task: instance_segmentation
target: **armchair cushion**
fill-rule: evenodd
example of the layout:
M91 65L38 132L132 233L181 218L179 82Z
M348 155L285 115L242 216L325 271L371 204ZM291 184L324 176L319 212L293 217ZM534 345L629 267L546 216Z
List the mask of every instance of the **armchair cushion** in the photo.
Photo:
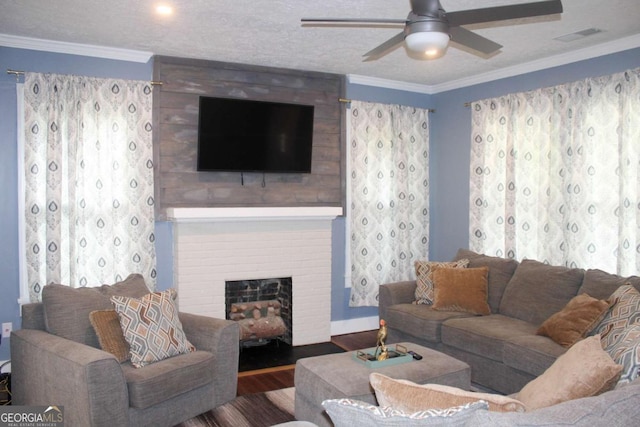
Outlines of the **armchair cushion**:
M176 292L173 288L166 291L151 293L139 298L119 296L113 296L111 300L120 319L120 323L124 336L130 347L131 364L136 367L141 367L177 355L195 351L195 347L188 341L182 327L174 301Z
M98 339L90 322L89 316L92 311L113 308L109 298L113 295L123 295L133 297L140 297L150 292L140 274L132 274L122 281L110 286L75 288L69 286L57 284L50 284L43 287L42 294L42 299L44 310L45 325L47 332L61 337L91 346L95 348L100 348Z
M131 363L121 364L127 385L130 406L136 408L143 409L171 399L179 395L196 389L212 382L215 369L215 359L212 353L204 351L194 351L194 352L173 357L139 368L134 367Z

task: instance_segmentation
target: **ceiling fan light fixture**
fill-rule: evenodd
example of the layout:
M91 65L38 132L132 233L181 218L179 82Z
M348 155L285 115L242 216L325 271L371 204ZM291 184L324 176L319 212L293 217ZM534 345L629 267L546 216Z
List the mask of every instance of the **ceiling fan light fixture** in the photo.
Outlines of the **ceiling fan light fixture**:
M414 32L405 36L405 42L408 49L413 52L424 54L429 57L437 57L442 55L447 47L450 39L449 33L447 33L436 31L425 31L423 32Z

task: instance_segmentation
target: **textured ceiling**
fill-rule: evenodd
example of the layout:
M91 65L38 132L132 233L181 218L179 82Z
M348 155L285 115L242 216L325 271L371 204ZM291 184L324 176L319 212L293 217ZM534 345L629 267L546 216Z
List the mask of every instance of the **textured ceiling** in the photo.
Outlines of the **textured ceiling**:
M363 62L363 54L399 32L400 27L365 28L343 27L302 27L300 17L405 18L410 9L409 0L326 0L316 2L297 0L165 0L176 9L171 17L162 17L155 14L154 7L160 1L100 0L0 0L0 35L13 36L144 51L156 54L356 75L437 87L459 81L553 58L569 57L576 52L587 53L592 46L600 55L603 48L621 46L631 48L640 46L640 0L563 0L564 14L466 27L504 46L501 51L488 59L450 46L444 57L433 60L412 59L402 46L377 61ZM452 11L509 4L525 3L533 0L440 0L445 10ZM561 42L554 38L593 27L599 28L602 32L580 40Z

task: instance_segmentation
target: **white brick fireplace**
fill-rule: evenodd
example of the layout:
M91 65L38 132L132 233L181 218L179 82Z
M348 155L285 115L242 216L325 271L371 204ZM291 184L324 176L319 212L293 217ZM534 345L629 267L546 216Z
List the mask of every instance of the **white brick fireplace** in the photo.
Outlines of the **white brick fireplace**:
M292 290L293 326L292 337L294 346L329 341L331 336L331 242L332 220L343 212L341 207L292 207L288 208L171 208L167 210L167 217L174 222L174 283L179 295L180 311L225 318L225 281L239 280L292 277Z

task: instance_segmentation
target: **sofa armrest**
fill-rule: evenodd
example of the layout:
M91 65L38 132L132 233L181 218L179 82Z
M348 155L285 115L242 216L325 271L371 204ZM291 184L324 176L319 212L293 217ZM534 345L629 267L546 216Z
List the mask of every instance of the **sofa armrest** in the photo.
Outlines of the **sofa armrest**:
M120 365L114 356L101 350L38 330L22 329L11 332L12 383L13 405L55 405L64 406L65 421L70 425L100 426L127 425L129 421L129 400L126 382Z
M188 340L199 350L204 350L213 353L215 360L214 384L215 389L223 392L216 396L217 401L215 407L235 398L237 391L237 382L239 361L240 333L239 325L233 321L181 312L179 317Z
M415 299L416 280L412 281L405 281L384 284L379 287L379 314L381 319L386 318L386 309L394 304L412 303Z

